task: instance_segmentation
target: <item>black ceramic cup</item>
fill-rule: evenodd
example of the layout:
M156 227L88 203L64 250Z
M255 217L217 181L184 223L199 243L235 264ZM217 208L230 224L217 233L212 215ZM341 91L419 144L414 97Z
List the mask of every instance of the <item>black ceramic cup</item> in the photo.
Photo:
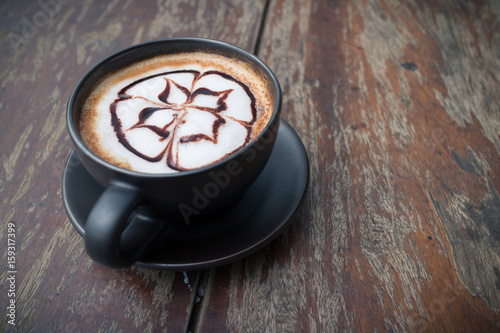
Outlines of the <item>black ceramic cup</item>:
M163 232L170 223L203 223L203 216L220 210L234 202L257 178L266 165L271 154L278 131L281 108L281 91L277 78L265 64L255 56L242 49L220 41L198 38L172 38L147 42L130 47L108 57L96 65L80 80L70 97L67 108L67 127L78 157L89 174L105 189L91 211L85 225L85 243L86 251L93 260L105 266L113 268L121 268L133 265L156 236ZM99 81L106 75L142 60L160 55L197 51L210 52L241 60L247 63L260 75L265 79L274 105L270 120L258 136L241 150L214 164L198 169L171 174L152 174L136 172L120 168L101 159L84 144L79 133L79 119L84 102Z

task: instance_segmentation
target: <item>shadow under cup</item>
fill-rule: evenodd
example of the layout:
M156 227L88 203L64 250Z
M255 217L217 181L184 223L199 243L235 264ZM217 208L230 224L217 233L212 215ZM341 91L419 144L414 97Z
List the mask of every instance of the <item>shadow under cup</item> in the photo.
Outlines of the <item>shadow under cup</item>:
M122 268L135 263L154 238L159 234L171 223L203 223L203 216L220 210L236 201L241 195L257 178L266 165L272 152L279 127L281 107L281 91L277 78L263 62L253 55L237 47L218 41L199 38L172 38L143 43L123 50L105 59L92 68L80 81L75 88L69 100L67 108L67 127L76 152L84 167L88 172L105 190L92 209L85 225L85 247L90 257L102 265L113 268ZM80 114L86 99L103 77L137 62L161 55L199 51L218 54L246 62L266 83L273 102L273 110L268 123L257 137L240 150L225 159L211 165L197 169L170 174L151 174L135 172L118 167L103 160L96 155L83 143L78 130Z

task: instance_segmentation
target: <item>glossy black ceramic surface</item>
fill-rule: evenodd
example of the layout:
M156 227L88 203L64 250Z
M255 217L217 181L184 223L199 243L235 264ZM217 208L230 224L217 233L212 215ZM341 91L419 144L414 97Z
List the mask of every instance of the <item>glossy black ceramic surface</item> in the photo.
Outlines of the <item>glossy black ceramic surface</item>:
M231 206L219 212L187 225L181 220L174 221L165 216L168 226L152 243L135 265L155 269L183 271L207 268L226 264L242 258L262 248L276 238L293 219L292 218L302 202L308 187L309 166L306 152L300 139L291 126L282 120L274 149L268 163L258 178L244 194ZM92 207L104 189L92 179L83 167L76 154L72 152L68 160L63 177L63 198L65 207L71 222L79 233L84 236L85 222ZM147 214L147 207L140 207Z

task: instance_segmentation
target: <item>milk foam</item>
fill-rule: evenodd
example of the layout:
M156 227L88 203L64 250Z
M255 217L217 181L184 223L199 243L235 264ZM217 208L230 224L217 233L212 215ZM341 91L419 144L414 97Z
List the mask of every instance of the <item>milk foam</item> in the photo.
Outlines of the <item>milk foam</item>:
M150 173L168 173L199 168L221 160L245 146L256 134L269 117L270 101L265 93L264 84L258 76L246 68L227 64L228 59L220 56L197 53L187 66L185 55L170 56L146 61L109 77L98 86L85 104L80 123L80 129L83 140L97 155L114 164L136 171Z

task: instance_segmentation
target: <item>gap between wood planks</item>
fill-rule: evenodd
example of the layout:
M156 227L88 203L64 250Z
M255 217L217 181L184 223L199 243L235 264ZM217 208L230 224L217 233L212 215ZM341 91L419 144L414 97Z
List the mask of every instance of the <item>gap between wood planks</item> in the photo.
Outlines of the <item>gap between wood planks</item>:
M210 269L202 270L198 278L198 282L195 286L196 292L195 296L192 299L191 307L188 319L188 324L186 330L187 333L192 333L196 332L197 326L200 318L200 314L203 304L205 292L210 276L211 271L217 269L215 268ZM253 50L253 54L257 56L259 55L260 46L262 39L267 17L269 6L271 0L266 0L264 7L262 16L258 31L257 36Z

